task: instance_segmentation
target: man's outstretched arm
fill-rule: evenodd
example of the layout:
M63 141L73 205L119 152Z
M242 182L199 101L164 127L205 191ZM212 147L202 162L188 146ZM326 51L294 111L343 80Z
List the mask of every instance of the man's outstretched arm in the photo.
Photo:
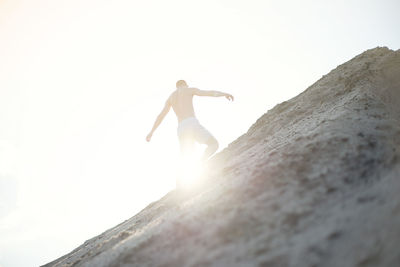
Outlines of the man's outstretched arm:
M158 127L161 123L169 111L171 106L169 102L169 100L167 100L163 109L159 115L157 117L152 129L149 134L148 134L146 138L147 142L149 142L150 141L152 136L154 132Z
M194 95L203 96L207 96L218 97L223 96L227 98L228 100L233 101L234 99L234 97L230 94L225 93L223 92L217 91L211 90L213 91L207 91L198 89L194 89Z

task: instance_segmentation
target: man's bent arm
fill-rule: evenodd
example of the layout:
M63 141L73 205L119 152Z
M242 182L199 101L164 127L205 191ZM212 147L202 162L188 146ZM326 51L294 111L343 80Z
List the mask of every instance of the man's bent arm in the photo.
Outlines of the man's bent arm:
M167 101L163 109L159 115L157 116L156 121L155 121L152 129L148 135L147 134L146 140L149 142L151 139L152 135L154 132L158 127L161 123L169 111L171 106L169 102L170 101Z

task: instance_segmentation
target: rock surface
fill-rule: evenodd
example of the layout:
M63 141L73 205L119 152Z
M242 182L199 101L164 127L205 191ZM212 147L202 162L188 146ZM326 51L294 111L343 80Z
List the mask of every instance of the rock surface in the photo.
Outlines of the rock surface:
M151 204L132 218L88 241L70 253L44 266L240 266L296 267L317 266L331 267L363 266L400 266L400 52L378 47L365 52L333 70L297 96L276 106L261 117L248 131L210 161L206 180L196 190L185 195L171 192L160 200Z

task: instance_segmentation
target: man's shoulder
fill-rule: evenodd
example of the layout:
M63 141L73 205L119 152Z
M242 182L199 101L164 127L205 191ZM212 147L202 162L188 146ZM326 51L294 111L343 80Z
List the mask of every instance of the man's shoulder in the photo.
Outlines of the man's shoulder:
M194 87L188 87L183 89L178 89L174 91L171 95L186 94L193 94L197 91L200 90Z
M194 94L199 91L199 89L195 87L192 87L188 88L190 91L190 93Z

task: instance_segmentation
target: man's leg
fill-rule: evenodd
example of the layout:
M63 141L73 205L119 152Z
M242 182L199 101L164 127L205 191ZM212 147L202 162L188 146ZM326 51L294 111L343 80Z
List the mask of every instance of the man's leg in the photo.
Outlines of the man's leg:
M218 142L216 139L208 130L198 123L196 126L194 133L195 138L198 143L207 145L207 147L204 152L202 157L202 161L205 161L214 154L217 150L219 146Z
M181 160L184 160L189 158L193 155L195 146L195 142L192 137L188 136L179 139L180 147L180 156Z
M179 139L180 143L180 157L178 169L178 176L176 180L176 187L178 188L182 188L184 183L184 180L186 180L188 175L189 175L188 169L191 158L193 154L194 148L194 141L191 137L187 136L186 137L182 137Z
M218 141L212 136L209 137L206 143L207 147L203 155L202 160L205 161L212 155L216 152L219 146Z

